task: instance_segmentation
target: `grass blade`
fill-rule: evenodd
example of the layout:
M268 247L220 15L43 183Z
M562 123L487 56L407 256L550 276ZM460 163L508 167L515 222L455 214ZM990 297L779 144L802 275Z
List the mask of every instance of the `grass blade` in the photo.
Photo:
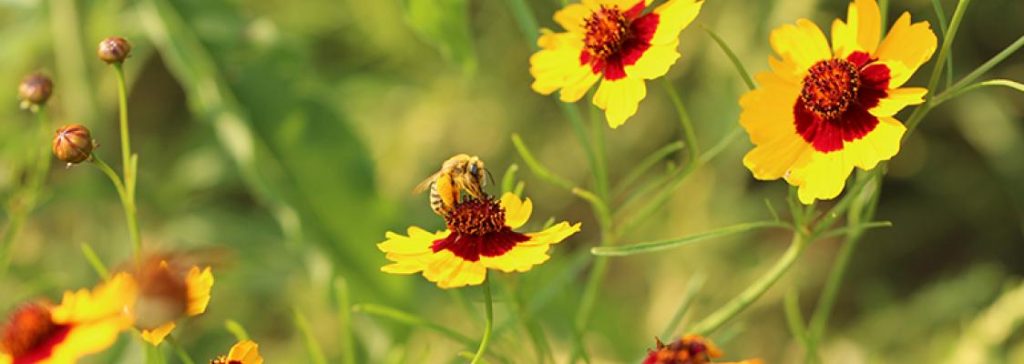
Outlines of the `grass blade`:
M360 312L375 316L389 319L393 321L411 326L429 329L445 336L453 340L472 347L477 344L476 340L467 337L453 330L435 323L430 322L415 315L386 306L371 304L359 304L352 307L353 312Z
M750 90L756 89L756 85L752 77L743 65L738 57L721 37L707 27L701 26L701 27L715 42L719 47L727 56L740 75L742 79Z

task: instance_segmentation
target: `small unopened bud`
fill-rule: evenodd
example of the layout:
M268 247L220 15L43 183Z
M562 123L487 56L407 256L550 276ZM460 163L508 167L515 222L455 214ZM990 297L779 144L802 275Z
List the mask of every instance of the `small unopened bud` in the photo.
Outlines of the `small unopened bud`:
M97 54L100 59L109 64L117 63L121 63L130 55L131 49L131 45L128 41L121 37L116 36L112 36L101 41L98 46Z
M53 86L52 80L48 77L40 73L34 73L25 77L20 84L18 90L22 108L26 109L40 106L45 104L50 97L52 92Z
M92 140L90 132L85 126L77 124L65 125L56 131L55 137L52 143L52 150L55 156L60 160L66 162L70 165L80 163L89 159L96 143Z

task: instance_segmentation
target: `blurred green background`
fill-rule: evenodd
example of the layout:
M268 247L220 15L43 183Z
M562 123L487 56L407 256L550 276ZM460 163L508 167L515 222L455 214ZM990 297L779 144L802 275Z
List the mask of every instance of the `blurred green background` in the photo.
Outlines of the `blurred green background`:
M112 70L94 57L95 45L107 35L122 35L135 45L127 64L133 144L140 156L139 213L145 245L158 250L231 251L218 268L209 312L178 327L179 339L199 362L226 351L235 339L222 327L225 319L239 320L260 344L268 363L308 362L305 344L292 319L296 310L310 321L315 338L333 364L343 356L335 277L347 280L353 302L394 306L477 339L483 327L478 288L442 291L419 276L390 276L378 271L385 259L375 246L387 231L403 232L410 225L441 230L443 223L411 189L450 156L463 151L483 158L498 180L509 164L520 163L509 137L518 132L545 165L582 186L591 178L583 153L554 99L532 93L527 65L533 39L525 39L506 1L430 0L291 0L2 0L0 8L0 101L0 189L4 202L16 191L40 141L31 114L18 110L16 86L24 75L39 70L55 78L55 95L47 111L52 124L81 123L90 127L102 147L97 152L117 168L116 88ZM982 353L979 363L1024 363L1024 298L1019 291L1024 262L1024 96L1007 89L983 89L946 104L934 111L891 164L877 216L896 226L868 232L852 260L823 350L828 363L939 362L959 351ZM597 363L631 362L643 355L679 305L688 279L699 273L708 279L688 317L699 320L733 296L771 265L789 240L785 231L763 231L710 241L660 254L614 259L586 343ZM23 300L41 296L57 299L62 290L93 285L97 279L78 248L89 242L109 266L120 264L131 254L120 205L107 179L90 165L64 169L54 161L41 203L16 241L11 272L0 281L0 308L4 313ZM804 16L823 26L845 13L847 2L835 0L774 1L708 1L695 23L681 35L681 59L667 76L684 96L705 149L737 127L738 98L746 88L731 65L698 24L721 34L751 72L767 70L768 31ZM571 348L571 323L598 232L586 203L520 169L536 210L529 228L538 228L549 218L583 222L584 231L555 248L550 262L521 275L495 275L498 323L511 322L490 350L518 364L539 361L526 330L544 333L560 363ZM749 144L744 136L682 185L662 211L622 240L626 243L681 236L735 223L770 218L764 199L784 207L785 184L755 182L740 161ZM732 358L761 357L772 363L798 362L803 355L785 327L781 298L795 288L808 315L840 243L823 239L810 248L791 273L756 304L713 337ZM472 349L430 331L355 312L352 324L359 363L460 362L455 353ZM638 114L619 130L605 130L612 182L624 176L639 158L682 137L671 104L658 82L651 82ZM973 2L954 45L955 75L962 76L1024 34L1024 1L988 0ZM930 0L891 1L890 20L907 9L939 30ZM125 334L117 349L90 359L94 362L138 363L140 347ZM1024 80L1024 55L1014 55L992 73L992 77ZM540 26L553 28L558 1L529 0ZM933 63L927 63L910 84L923 86ZM524 321L514 314L524 305L538 309ZM663 164L678 163L683 155L671 155ZM956 2L943 0L947 16Z

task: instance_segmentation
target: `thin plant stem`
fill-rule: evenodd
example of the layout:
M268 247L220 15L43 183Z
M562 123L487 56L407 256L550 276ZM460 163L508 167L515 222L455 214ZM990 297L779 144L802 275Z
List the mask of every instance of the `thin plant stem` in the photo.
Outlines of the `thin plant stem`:
M167 336L167 341L172 347L179 359L184 364L195 364L195 362L188 353L178 341L172 336Z
M103 279L106 280L110 279L110 275L109 271L105 265L99 257L91 246L87 243L82 243L81 248L83 255L97 274Z
M949 28L944 37L937 59L936 63L928 83L927 89L934 93L941 77L944 66L944 61L948 56L953 42L956 36L967 8L972 0L960 0L955 8L953 16L949 24ZM907 131L905 134L904 139L914 131L919 123L922 119L924 114L930 106L926 104L916 109L907 123Z
M141 243L139 237L135 206L127 191L126 185L111 167L99 157L94 154L91 158L93 162L102 172L108 176L118 193L121 201L130 235L133 249L136 259L140 259L141 253Z
M49 124L44 113L45 106L39 105L34 111L39 133L36 141L39 146L36 155L33 155L34 161L33 169L29 170L27 182L15 196L15 202L11 208L8 222L4 229L3 234L0 238L0 276L5 274L9 263L11 249L28 216L39 203L42 186L46 178L49 166L49 150L47 141L50 131Z
M234 320L225 320L225 329L231 333L235 337L237 341L242 341L251 339L246 329L238 322Z
M311 362L315 364L327 364L327 359L310 326L308 319L296 308L294 308L294 322L298 330L303 336L307 353Z
M485 315L486 321L483 335L478 349L471 362L471 364L476 364L481 363L482 359L486 352L491 336L493 328L493 303L490 280L485 274L483 288L485 303Z
M127 105L127 88L122 63L113 63L117 79L119 110L119 124L121 143L122 165L122 175L124 191L121 197L125 212L129 231L129 235L136 260L141 259L141 238L137 221L137 214L135 200L136 173L137 161L132 155L130 141Z
M477 343L468 337L451 329L439 324L427 321L422 318L407 312L402 311L389 307L372 304L357 304L352 307L352 311L364 313L375 316L389 319L393 321L411 326L429 329L441 334L448 338L468 346Z
M941 4L940 0L932 0L932 5L943 37L945 37L948 31L947 21L945 15L945 13ZM953 58L951 54L946 60L946 81L945 88L947 89L951 86L953 75Z
M739 295L695 325L690 331L699 335L706 336L717 330L729 320L748 307L762 295L784 275L800 256L808 245L809 241L808 237L803 234L795 233L789 247L772 268L747 288Z
M663 78L662 83L677 112L681 127L682 128L688 156L690 164L695 164L699 163L700 152L695 131L691 120L684 104L678 92L672 84L667 78Z
M352 334L351 313L351 297L347 281L344 277L338 276L334 282L334 288L338 309L338 317L340 329L341 349L343 353L343 364L356 364L355 350L356 350Z

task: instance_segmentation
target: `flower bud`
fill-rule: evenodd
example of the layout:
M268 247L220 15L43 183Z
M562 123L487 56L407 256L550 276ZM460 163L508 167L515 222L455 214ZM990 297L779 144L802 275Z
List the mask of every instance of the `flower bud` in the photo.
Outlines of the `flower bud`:
M113 36L105 39L100 42L97 50L97 54L100 59L109 64L117 63L121 63L130 55L131 49L131 45L128 41L121 37Z
M56 131L55 137L52 143L52 150L55 156L60 160L66 162L70 165L80 163L89 159L96 143L92 140L90 132L85 126L77 124L65 125Z
M52 79L40 73L34 73L25 77L19 85L19 97L22 109L27 109L33 107L37 107L45 104L51 95L53 87Z

